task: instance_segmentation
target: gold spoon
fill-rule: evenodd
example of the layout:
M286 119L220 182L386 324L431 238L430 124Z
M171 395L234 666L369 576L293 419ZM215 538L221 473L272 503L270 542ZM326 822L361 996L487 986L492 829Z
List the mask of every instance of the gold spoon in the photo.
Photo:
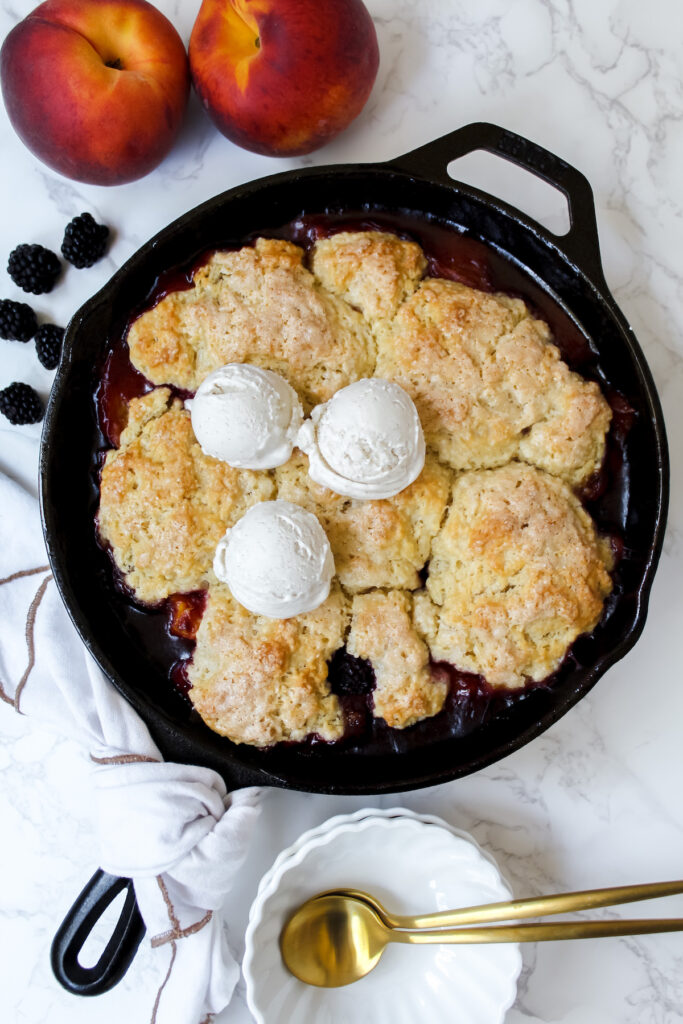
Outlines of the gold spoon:
M321 894L309 900L296 910L286 923L280 935L281 954L288 969L301 981L321 987L339 987L360 979L375 967L389 941L417 944L524 942L628 935L683 930L683 919L662 919L587 921L503 926L433 928L434 923L444 924L513 919L528 916L540 916L683 893L683 881L676 881L563 894L485 905L412 918L391 916L374 898L355 890L341 890Z
M422 915L403 916L390 913L377 898L363 891L350 888L342 888L327 890L308 901L335 894L362 901L372 907L386 926L396 929L430 929L467 924L504 921L574 912L675 895L683 894L683 879L668 882L652 883L603 888L491 903Z

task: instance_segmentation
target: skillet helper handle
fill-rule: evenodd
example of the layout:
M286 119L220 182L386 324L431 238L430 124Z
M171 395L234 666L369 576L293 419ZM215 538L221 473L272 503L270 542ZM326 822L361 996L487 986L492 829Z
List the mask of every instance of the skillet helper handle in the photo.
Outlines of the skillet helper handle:
M544 180L564 194L569 208L570 229L565 236L554 236L560 249L583 271L592 279L600 283L604 283L593 194L590 184L583 174L561 158L526 138L495 124L483 122L469 124L430 143L390 161L389 165L441 183L452 185L453 181L447 170L449 162L478 150L484 150L512 162Z
M132 962L146 930L136 900L132 880L111 875L98 869L79 895L56 933L51 948L51 964L55 977L66 990L76 995L97 995L107 991L119 982ZM83 967L78 960L78 955L96 923L115 897L126 888L127 893L123 908L112 935L96 964L91 967Z

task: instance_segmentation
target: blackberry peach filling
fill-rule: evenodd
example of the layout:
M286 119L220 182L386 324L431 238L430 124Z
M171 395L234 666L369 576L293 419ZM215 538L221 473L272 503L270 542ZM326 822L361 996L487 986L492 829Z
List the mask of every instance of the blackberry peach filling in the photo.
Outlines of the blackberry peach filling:
M569 366L590 365L591 350L557 311L542 318L498 278L499 266L482 246L442 231L436 246L404 239L400 225L352 224L328 219L290 225L284 238L257 238L239 249L214 251L163 282L108 356L98 402L101 428L110 441L101 469L98 529L132 601L141 607L170 606L169 633L185 646L168 673L210 728L238 743L260 746L315 740L372 743L389 734L428 738L427 723L466 733L497 699L513 699L535 685L549 685L578 637L595 629L613 586L614 553L610 502L622 486L611 408L598 385ZM415 480L393 497L367 500L337 494L311 478L307 455L297 448L275 469L236 469L206 453L198 442L185 404L205 378L230 362L280 373L294 391L306 415L353 382L374 376L398 383L415 403L427 446L424 468ZM283 619L250 612L213 572L214 552L221 539L255 504L276 500L294 503L315 516L328 538L336 567L328 597L317 608Z

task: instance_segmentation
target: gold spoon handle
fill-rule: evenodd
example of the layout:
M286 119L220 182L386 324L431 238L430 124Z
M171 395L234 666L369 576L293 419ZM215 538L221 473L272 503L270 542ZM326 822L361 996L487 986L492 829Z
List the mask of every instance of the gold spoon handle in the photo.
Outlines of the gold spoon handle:
M511 920L529 917L538 917L593 909L683 893L683 880L643 884L589 890L500 902L424 915L412 916L383 915L386 924L393 928L408 929L442 928L447 926Z
M652 919L632 920L622 919L618 920L568 922L428 930L401 931L392 929L387 932L387 941L415 944L470 944L512 942L529 942L608 937L678 931L683 931L683 919Z

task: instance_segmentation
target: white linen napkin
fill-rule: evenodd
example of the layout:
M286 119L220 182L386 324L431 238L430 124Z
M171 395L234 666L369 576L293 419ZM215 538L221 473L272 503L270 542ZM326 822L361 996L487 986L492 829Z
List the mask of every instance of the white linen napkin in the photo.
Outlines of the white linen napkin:
M164 959L163 980L150 1011L152 1024L203 1024L229 1003L239 972L228 947L218 912L243 860L259 810L259 790L254 788L227 794L223 779L211 769L164 762L143 721L111 684L85 650L65 610L48 567L35 493L6 472L0 474L0 700L20 713L33 716L83 744L91 757L100 845L100 867L113 874L133 878L137 899L152 945Z

